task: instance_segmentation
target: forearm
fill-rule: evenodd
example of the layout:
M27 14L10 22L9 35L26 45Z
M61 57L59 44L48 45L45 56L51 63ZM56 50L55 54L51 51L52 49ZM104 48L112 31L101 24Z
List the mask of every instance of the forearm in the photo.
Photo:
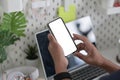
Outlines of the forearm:
M67 68L63 65L65 64L60 65L59 63L55 65L55 68L56 74L63 72L67 72Z
M103 63L100 67L104 69L110 73L120 70L120 66L117 65L106 59L105 59Z
M62 63L58 62L60 63L55 64L55 68L56 74L59 74L63 72L67 72L67 68L62 61ZM70 80L72 79L63 78L65 79L61 79L64 80Z

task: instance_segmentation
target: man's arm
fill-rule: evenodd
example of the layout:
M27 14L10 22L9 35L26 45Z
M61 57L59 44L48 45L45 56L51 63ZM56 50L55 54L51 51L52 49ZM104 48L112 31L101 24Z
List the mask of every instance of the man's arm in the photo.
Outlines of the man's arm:
M110 73L113 72L120 70L120 66L119 66L115 64L103 57L92 43L88 41L88 39L86 37L75 34L74 35L74 40L81 40L84 42L77 45L78 49L78 51L74 54L81 59L83 59L86 63L96 66L100 67L104 69ZM80 50L84 50L89 54L87 55L82 55L80 52L79 54Z
M49 41L49 45L48 48L53 59L55 66L56 75L60 76L58 75L65 72L67 72L68 61L64 55L63 49L61 47L57 42L54 37L50 34L48 36ZM64 80L71 80L67 78L63 78L65 79L61 79ZM68 72L68 74L69 74L69 73Z
M104 69L110 73L115 72L119 70L120 70L120 66L119 66L114 63L113 63L110 61L106 59L105 58L103 64L98 67L100 67Z

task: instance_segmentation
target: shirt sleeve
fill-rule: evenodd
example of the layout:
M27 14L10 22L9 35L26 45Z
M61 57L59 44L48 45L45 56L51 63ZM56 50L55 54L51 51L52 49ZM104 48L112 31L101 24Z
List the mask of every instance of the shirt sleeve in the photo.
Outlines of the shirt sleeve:
M99 79L102 80L120 80L120 70L115 72L114 72L109 75L105 76Z

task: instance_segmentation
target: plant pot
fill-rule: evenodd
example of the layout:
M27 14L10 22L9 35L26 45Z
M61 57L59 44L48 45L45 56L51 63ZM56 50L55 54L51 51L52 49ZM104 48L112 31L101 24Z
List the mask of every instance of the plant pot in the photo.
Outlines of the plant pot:
M38 58L33 60L28 59L24 60L26 61L26 65L29 66L38 67L38 63L39 59Z
M6 76L4 71L6 70L3 69L3 65L2 64L4 63L0 63L0 80L6 80Z
M0 63L0 80L2 77L3 71L2 67L2 63Z

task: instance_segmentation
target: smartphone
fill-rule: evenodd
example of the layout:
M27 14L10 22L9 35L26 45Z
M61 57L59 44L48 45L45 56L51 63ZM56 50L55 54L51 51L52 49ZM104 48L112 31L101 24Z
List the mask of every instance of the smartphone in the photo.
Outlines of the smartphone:
M63 20L61 19L63 18L58 18L54 20L49 23L48 22L48 27L50 31L53 35L57 41L61 46L63 48L64 54L65 56L69 56L67 55L74 53L77 49L75 42L74 42L70 33Z

